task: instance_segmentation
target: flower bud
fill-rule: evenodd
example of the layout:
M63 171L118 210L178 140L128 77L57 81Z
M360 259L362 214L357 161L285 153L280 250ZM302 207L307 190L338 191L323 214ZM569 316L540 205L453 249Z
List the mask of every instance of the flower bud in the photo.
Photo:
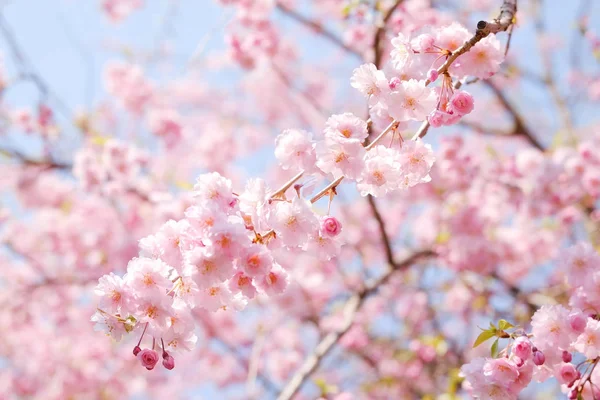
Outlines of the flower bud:
M151 370L154 368L158 361L159 357L156 351L148 349L144 349L139 353L138 357L139 357L142 364L146 369Z
M323 218L321 224L321 232L323 236L334 237L338 235L341 231L342 227L341 223L334 217L328 216Z
M530 340L525 336L521 336L516 339L514 343L513 350L514 354L524 360L528 360L532 353L532 346Z
M172 356L167 354L164 358L162 362L163 365L166 369L171 370L174 368L175 364L174 359Z
M584 314L579 312L575 312L570 314L568 318L571 329L576 333L582 333L585 329L587 321L587 320Z
M562 358L563 362L568 363L570 363L572 359L572 354L565 350L562 354Z
M533 363L534 361L535 365L540 366L544 364L545 362L545 356L542 352L538 350L533 353Z
M136 356L141 352L141 348L139 346L135 346L133 350L133 355Z
M427 73L427 79L431 82L435 82L439 76L439 74L437 70L435 69L430 69Z

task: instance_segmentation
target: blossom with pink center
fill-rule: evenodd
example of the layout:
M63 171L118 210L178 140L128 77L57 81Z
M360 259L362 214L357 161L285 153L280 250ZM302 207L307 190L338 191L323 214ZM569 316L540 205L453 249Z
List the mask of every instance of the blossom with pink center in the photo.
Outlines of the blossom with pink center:
M289 247L301 246L307 242L310 235L319 230L319 221L317 216L315 215L309 202L303 199L296 197L290 202L284 201L276 203L274 208L269 217L272 227L281 239L283 244Z
M520 358L525 361L531 357L532 351L532 345L530 340L525 336L519 336L515 341L513 345L513 353Z
M389 115L396 120L403 121L413 120L420 121L425 120L430 113L435 109L438 100L435 91L425 86L425 82L412 79L408 81L404 81L387 95L383 100L387 108Z
M153 292L158 289L166 292L172 288L173 284L169 278L172 269L160 259L154 259L143 257L132 259L128 264L127 269L127 273L124 277L125 282L136 294L140 295L147 291Z
M456 90L450 99L448 107L449 107L449 111L461 116L468 114L474 109L474 100L471 94L465 91L461 90Z
M457 49L470 39L472 35L468 30L459 23L454 22L449 25L435 30L435 45L443 49L453 51Z
M275 156L283 169L289 170L297 172L303 170L310 173L315 170L316 157L315 148L315 142L313 141L312 134L306 131L293 129L284 130L276 139L275 144Z
M382 92L387 86L388 82L383 71L378 70L374 64L368 63L370 64L364 64L354 70L351 79L351 86L360 91L364 96L369 98L370 103L375 103Z
M321 234L329 237L333 237L337 236L341 232L342 228L341 222L337 218L330 216L326 216L321 219L321 225L320 230Z
M326 137L332 138L338 141L345 139L355 139L362 142L368 135L367 124L365 121L351 113L333 115L327 120L324 132Z
M265 246L253 244L243 250L238 262L238 268L240 268L244 271L246 275L252 278L262 278L269 272L273 265L273 259L270 253Z
M257 292L256 287L254 286L252 277L249 276L240 271L233 276L229 282L229 288L233 294L241 292L245 296L250 299L254 298Z
M535 339L535 345L543 351L559 348L565 349L568 348L571 342L571 330L568 321L568 312L563 306L557 305L551 305L547 306L543 306L533 315L531 323L532 327L532 333Z
M458 58L457 62L460 66L460 72L466 75L474 76L481 79L487 79L496 73L499 69L501 64L504 60L504 51L498 39L493 34L480 41L467 52Z
M573 345L576 350L583 354L589 359L594 359L600 355L600 321L596 320L592 318L588 318L585 329L577 338Z
M289 283L289 277L286 271L282 269L279 265L275 264L271 271L260 280L259 279L258 285L267 295L271 296L278 295L284 292L287 287Z
M214 312L220 309L226 310L227 309L234 304L234 300L233 295L229 289L223 284L215 284L215 285L201 289L198 298L198 307L203 308L209 311Z
M156 351L149 349L144 349L136 356L140 359L142 366L149 370L153 369L157 363L159 359L158 353Z
M365 159L365 167L357 186L363 196L370 194L377 197L399 188L404 175L401 169L401 158L398 150L379 145L367 152Z
M365 149L358 140L337 140L327 136L324 140L319 142L316 147L317 157L317 167L325 173L331 173L335 179L343 175L346 179L355 180L360 176L363 170Z
M431 146L418 139L404 142L400 151L400 161L403 174L403 185L406 187L411 187L420 183L430 182L431 178L429 173L435 160Z
M211 204L211 203L219 206L219 208L225 212L230 212L235 206L237 202L232 190L232 184L230 180L215 172L200 175L197 179L196 183L194 186L193 196L200 205Z
M95 289L95 294L101 297L98 307L109 313L114 314L118 313L120 309L128 309L132 299L132 294L130 288L125 283L123 279L113 273L101 277Z
M564 384L568 384L576 380L578 376L578 372L576 368L573 364L564 362L559 364L555 367L555 375L560 383Z
M574 287L583 286L588 281L591 274L600 269L600 256L596 250L587 242L581 242L568 248L564 251L560 260L559 261L566 270L569 284Z
M169 265L177 270L181 269L183 262L181 251L183 247L183 243L189 235L190 224L185 220L177 221L169 220L162 226L156 234L148 236L140 240L139 244L141 256L156 258L160 258Z
M166 291L156 289L151 292L145 291L142 297L138 298L136 304L137 307L135 315L139 323L149 323L148 328L148 332L150 332L154 335L158 336L168 329L170 322L170 318L173 311L172 307L173 303L172 297L168 296Z
M211 245L203 247L197 247L186 253L186 262L193 267L192 277L194 281L200 289L204 289L222 282L230 278L234 272L234 268L232 260L226 256L214 246Z
M519 373L517 368L509 359L502 357L503 358L492 359L488 360L483 367L483 373L490 381L504 386L508 386L518 378Z

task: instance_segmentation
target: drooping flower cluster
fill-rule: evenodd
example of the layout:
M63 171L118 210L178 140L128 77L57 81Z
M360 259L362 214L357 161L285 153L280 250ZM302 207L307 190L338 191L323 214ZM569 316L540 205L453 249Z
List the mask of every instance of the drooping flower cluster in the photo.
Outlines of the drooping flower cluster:
M171 365L170 352L182 349L190 349L196 341L191 310L198 308L212 311L243 308L248 300L258 295L274 296L282 293L288 284L288 274L277 260L285 258L285 253L299 248L308 249L316 255L328 259L338 253L340 245L338 236L341 230L341 223L331 215L320 219L312 210L311 203L297 196L290 201L273 196L268 192L263 181L251 180L245 191L238 195L234 193L231 182L217 173L201 175L194 188L194 204L185 211L185 219L167 222L157 233L140 239L140 255L129 262L125 276L107 275L100 279L96 292L101 298L93 319L109 335L118 340L127 332L142 331L140 344L145 333L153 337L153 343L163 343L163 364ZM154 353L145 352L141 357L142 365L151 370L158 359ZM284 251L278 256L277 248Z
M466 379L466 387L474 397L484 399L516 399L521 391L534 379L541 382L552 376L561 384L569 399L592 399L600 395L600 390L595 383L599 377L598 373L594 373L596 364L600 361L600 318L596 310L598 304L594 297L598 287L596 277L600 268L600 256L588 244L582 243L568 249L562 260L566 277L572 286L571 309L558 305L546 305L537 310L531 319L531 333L526 335L518 330L510 334L503 330L496 330L488 337L509 338L509 344L500 354L500 358L476 358L462 368L462 373ZM575 357L585 360L576 365L572 362ZM591 295L589 303L587 294Z

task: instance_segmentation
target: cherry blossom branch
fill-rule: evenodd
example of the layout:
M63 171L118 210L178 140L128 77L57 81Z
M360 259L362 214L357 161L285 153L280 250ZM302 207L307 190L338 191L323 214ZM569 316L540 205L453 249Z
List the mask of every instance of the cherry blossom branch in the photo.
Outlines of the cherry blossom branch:
M476 32L473 37L464 43L462 46L455 50L437 70L440 75L448 72L449 68L458 57L467 52L480 41L491 34L494 34L506 31L514 22L517 9L517 0L504 0L498 17L492 21L478 21ZM430 83L429 78L426 83L426 85Z
M286 15L290 17L308 28L315 33L324 37L334 44L347 52L356 56L362 59L362 54L348 46L336 35L328 30L321 24L312 20L281 4L277 4L277 8Z
M344 321L340 327L326 335L318 344L313 351L305 360L298 370L288 382L277 398L279 400L289 400L299 391L301 387L309 377L317 368L320 364L322 360L333 348L344 334L349 330L353 323L356 315L363 305L366 298L373 293L381 286L385 284L395 272L404 270L416 263L422 261L435 255L435 253L429 250L417 251L399 263L390 265L390 269L383 275L353 295L344 305Z

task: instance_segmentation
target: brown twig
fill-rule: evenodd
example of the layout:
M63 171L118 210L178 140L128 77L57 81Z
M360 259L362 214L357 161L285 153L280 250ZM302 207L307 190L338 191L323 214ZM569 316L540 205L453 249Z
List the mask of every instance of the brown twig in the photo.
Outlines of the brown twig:
M356 315L364 303L365 299L388 281L395 272L404 270L416 263L435 255L432 251L426 250L414 253L399 263L390 266L390 269L380 277L360 290L347 300L344 306L344 321L340 327L326 335L317 345L313 351L305 360L298 370L288 382L277 398L279 400L289 400L299 391L301 387L308 378L317 368L322 360L332 349L338 342L343 335L349 330L353 323Z

